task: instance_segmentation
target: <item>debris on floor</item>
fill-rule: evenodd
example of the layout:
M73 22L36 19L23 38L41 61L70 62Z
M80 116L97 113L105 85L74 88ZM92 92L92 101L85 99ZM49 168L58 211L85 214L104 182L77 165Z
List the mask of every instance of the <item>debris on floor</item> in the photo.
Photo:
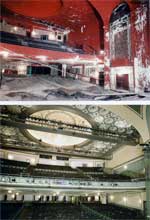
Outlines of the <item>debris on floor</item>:
M4 77L3 80L2 85L0 89L0 101L31 101L29 100L35 101L46 100L50 101L61 100L96 100L94 101L103 100L107 101L112 100L139 100L137 99L146 100L150 99L150 94L147 94L140 97L136 94L125 91L120 91L106 90L98 85L93 85L93 84L78 80L74 80L70 78L53 77L45 75L36 75L38 76L26 77L22 78L18 77Z

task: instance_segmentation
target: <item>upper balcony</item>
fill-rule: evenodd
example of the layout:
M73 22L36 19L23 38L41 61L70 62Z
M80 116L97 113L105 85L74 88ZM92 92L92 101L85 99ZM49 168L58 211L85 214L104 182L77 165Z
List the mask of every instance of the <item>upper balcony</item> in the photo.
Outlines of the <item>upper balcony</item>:
M12 187L10 186L17 187L25 187L30 188L31 186L36 188L40 187L49 188L49 187L56 188L68 188L80 190L82 189L91 190L98 190L102 189L109 190L120 189L124 190L125 189L132 190L137 189L141 190L145 188L145 184L144 180L142 181L137 180L133 180L128 177L120 175L115 174L108 174L104 173L103 169L97 168L79 168L81 167L74 168L67 166L59 166L39 164L35 165L31 165L26 162L14 161L3 159L1 159L1 170L0 183L1 187Z

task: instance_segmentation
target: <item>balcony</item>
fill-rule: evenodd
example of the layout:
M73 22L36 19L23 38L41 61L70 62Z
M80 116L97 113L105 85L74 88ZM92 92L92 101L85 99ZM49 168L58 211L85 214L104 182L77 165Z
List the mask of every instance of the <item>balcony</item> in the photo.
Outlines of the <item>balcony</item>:
M68 47L68 46L60 42L56 41L44 40L22 36L13 33L9 33L7 32L1 31L0 34L2 43L6 43L16 45L25 46L29 47L42 49L47 50L58 51L62 52L75 53L84 54L83 50L75 48Z

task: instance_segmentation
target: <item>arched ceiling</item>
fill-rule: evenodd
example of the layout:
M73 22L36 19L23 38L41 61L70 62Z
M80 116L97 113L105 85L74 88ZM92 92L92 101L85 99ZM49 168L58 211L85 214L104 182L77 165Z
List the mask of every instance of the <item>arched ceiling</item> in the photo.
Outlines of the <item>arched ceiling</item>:
M94 0L80 0L76 1L72 0L47 0L39 1L31 0L29 1L25 0L19 1L21 0L2 0L2 5L13 12L17 14L42 19L53 20L55 16L59 16L60 20L64 20L64 19L68 20L68 23L73 23L78 22L76 23L85 22L88 16L90 20L91 13L92 14L95 12L92 10L92 6L93 7L101 14L103 18L105 18L109 17L114 7L115 8L121 1L119 0L115 0L111 1L107 0L98 0L100 1ZM56 19L58 22L57 18Z
M103 106L105 109L110 110L117 114L118 115L123 118L126 118L126 120L128 123L133 125L139 133L141 138L140 142L143 143L149 140L150 139L150 135L149 130L147 124L149 120L148 119L146 116L146 112L148 111L149 107L150 106L139 106L141 107L136 106L132 106L132 109L131 106L122 106L122 105L118 107L119 106L113 105L114 106L106 105L108 106Z
M76 1L74 0L66 0L60 1L58 0L54 1L48 0L40 1L36 1L32 0L30 4L24 0L24 1L15 0L12 5L12 1L8 0L2 0L2 4L5 8L2 12L5 16L10 16L11 12L18 14L11 16L11 20L18 19L18 21L23 23L23 25L29 26L27 23L33 24L31 19L35 18L40 20L41 24L45 22L53 23L62 27L70 29L71 31L69 35L69 40L68 42L70 46L78 46L83 45L84 49L93 51L94 50L99 52L102 39L103 38L100 32L100 28L103 29L103 23L101 18L99 14L100 19L98 19L92 7L87 0ZM63 2L59 9L59 2ZM57 13L54 13L54 9L56 9ZM4 10L6 8L8 9L12 11ZM22 14L24 17L20 17ZM38 2L37 6L35 3ZM25 5L23 8L23 3ZM31 16L27 18L26 16ZM36 8L39 7L39 9ZM28 19L28 21L25 20Z
M60 0L44 0L40 1L30 0L31 1L23 0L2 0L2 3L5 7L14 12L21 15L33 17L38 18L46 18L50 16L57 15L60 11L62 7L62 1Z
M39 137L35 137L35 140L28 135L27 136L26 128L23 132L18 128L14 128L3 126L2 127L3 136L2 141L6 147L11 148L11 146L15 146L17 148L23 148L27 150L30 149L38 151L43 150L49 152L66 154L82 156L88 157L105 158L113 153L118 148L127 144L135 145L139 143L140 136L136 129L123 117L123 118L114 112L110 109L104 108L101 106L86 106L84 105L80 106L71 106L73 107L65 106L44 106L44 109L54 110L59 110L59 112L66 110L68 116L69 112L74 113L83 117L86 119L89 119L90 124L100 131L101 139L97 140L93 139L88 143L84 144L76 144L72 147L67 149L63 147L55 147L56 143L47 146L43 144L41 140L39 144ZM16 113L14 114L25 116L30 115L34 112L42 111L42 106L8 106L5 111L8 111L10 115ZM115 141L110 134L114 134L116 138ZM126 137L126 141L124 141L123 137ZM46 115L43 116L47 121ZM118 113L120 107L118 105ZM105 138L107 134L107 139Z
M120 4L121 0L112 0L114 1L106 0L60 0L46 0L38 1L32 0L28 1L24 0L20 1L21 0L2 0L2 4L6 10L2 10L2 14L9 14L7 10L9 10L15 14L11 17L12 22L16 18L20 22L22 21L23 25L29 24L33 25L32 21L34 20L30 21L31 18L35 20L36 19L55 24L65 28L69 28L71 31L69 37L68 44L74 47L78 47L82 46L85 51L89 53L99 53L100 49L104 49L104 41L103 28L105 25L109 26L109 20L114 8ZM128 0L129 6L134 5L134 1L132 0ZM20 15L25 17L21 19ZM26 18L30 19L27 21L24 19Z

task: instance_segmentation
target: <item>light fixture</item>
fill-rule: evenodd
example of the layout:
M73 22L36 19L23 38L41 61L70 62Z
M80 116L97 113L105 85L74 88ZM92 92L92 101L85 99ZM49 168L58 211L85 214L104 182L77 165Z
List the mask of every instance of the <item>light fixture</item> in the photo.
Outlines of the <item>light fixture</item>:
M9 160L13 160L14 158L15 157L11 154L8 154L8 158Z
M126 202L127 202L127 198L125 197L123 197L123 201Z
M128 166L126 165L123 166L124 170L127 170Z
M9 195L11 193L13 192L10 190L8 190Z
M142 200L140 198L139 200L139 204L142 204Z
M104 54L104 50L100 50L100 54L103 55Z
M111 201L115 198L114 197L113 195L110 195L110 199Z
M109 36L109 32L106 32L105 36L108 38Z
M35 36L37 33L33 30L32 32L32 36Z
M17 193L16 191L16 195L19 195L18 191Z
M55 40L55 34L53 33L49 33L49 40Z
M36 58L37 58L44 62L47 60L47 57L43 55L39 55L41 56L36 56Z
M75 169L77 167L76 164L72 163L70 165L71 168Z
M22 64L20 65L18 65L18 71L22 71L21 72L26 70L26 65Z
M89 195L88 200L89 203L91 201L91 197Z
M35 165L35 161L36 163L35 158L31 158L30 160L30 164L33 165Z
M16 31L18 30L18 27L17 28L16 26L12 28Z
M99 196L95 195L95 201L98 201L99 200Z
M15 197L15 195L13 194L11 196L13 200Z
M1 52L0 53L4 58L7 58L9 54L9 52L5 51L3 51Z

